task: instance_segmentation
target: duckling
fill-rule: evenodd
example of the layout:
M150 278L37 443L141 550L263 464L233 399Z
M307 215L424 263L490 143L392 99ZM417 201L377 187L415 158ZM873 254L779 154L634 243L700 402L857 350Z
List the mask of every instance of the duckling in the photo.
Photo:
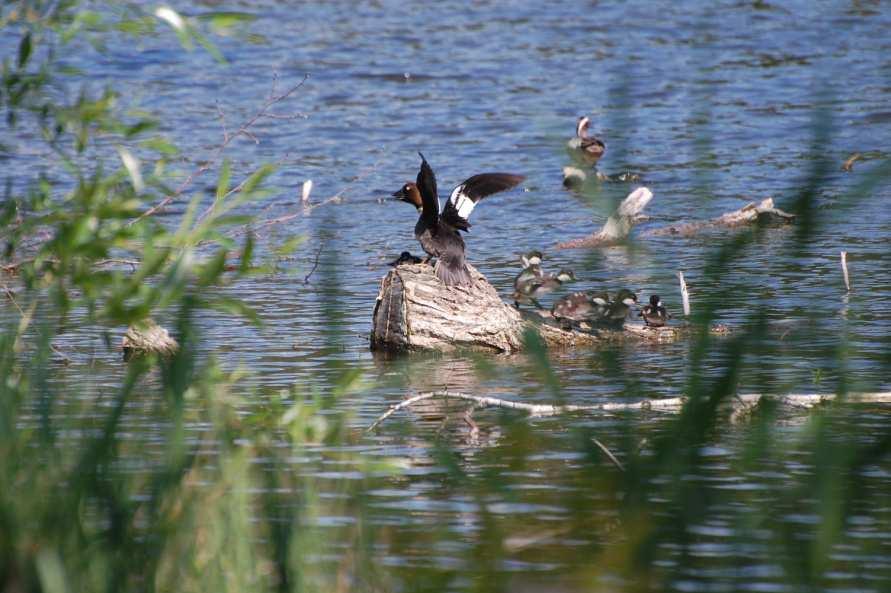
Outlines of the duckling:
M533 266L540 266L542 262L543 256L541 252L536 250L532 250L521 256L521 262L524 269Z
M422 262L422 258L415 256L407 251L403 251L397 259L390 262L389 266L397 267L402 264L417 264Z
M665 326L668 320L672 318L671 314L667 312L666 308L664 307L659 295L650 295L649 304L644 306L641 310L638 316L643 317L646 326L657 327Z
M596 137L588 135L588 129L590 124L590 120L587 116L583 116L578 119L576 130L576 136L568 142L567 147L575 153L580 155L584 160L590 164L596 163L601 158L605 151L606 147L605 143Z
M515 305L518 309L520 303L528 304L532 304L538 308L542 308L537 299L553 291L565 283L576 280L574 273L570 270L562 269L555 275L545 273L538 277L533 277L525 281L515 284L515 291L513 296Z
M420 215L415 227L415 236L426 253L432 258L438 258L433 271L446 286L464 286L473 283L465 263L465 244L458 230L468 232L470 225L468 219L477 202L487 196L513 188L524 180L524 176L505 173L484 173L472 176L454 188L441 214L439 204L435 174L421 153L422 163L415 183L408 182L399 190L393 193L393 197L415 206Z
M602 321L612 324L622 324L629 314L631 306L637 304L638 300L635 294L631 291L627 289L622 289L618 291L614 300L610 302L604 314L601 318Z
M555 319L571 322L579 322L603 316L608 306L608 295L604 292L575 292L556 301L552 308L552 314Z

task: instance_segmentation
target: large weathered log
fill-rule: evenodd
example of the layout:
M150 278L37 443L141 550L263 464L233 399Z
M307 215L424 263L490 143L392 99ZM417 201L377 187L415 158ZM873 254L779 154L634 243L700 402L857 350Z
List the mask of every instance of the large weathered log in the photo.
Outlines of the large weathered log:
M374 310L371 346L375 349L402 350L449 350L464 348L511 352L520 349L523 324L519 311L502 302L493 286L474 268L468 265L473 281L471 285L447 287L433 274L433 267L425 263L399 265L389 272L383 280Z
M492 285L473 267L468 265L474 283L465 287L447 287L435 276L432 265L421 263L403 263L394 268L383 279L374 310L371 344L372 349L397 351L412 350L428 350L447 351L461 348L513 352L521 350L523 333L528 328L535 328L546 344L553 348L587 346L622 339L635 339L651 341L672 341L684 332L680 326L653 328L627 322L623 328L562 328L544 311L520 313L517 309L503 302Z

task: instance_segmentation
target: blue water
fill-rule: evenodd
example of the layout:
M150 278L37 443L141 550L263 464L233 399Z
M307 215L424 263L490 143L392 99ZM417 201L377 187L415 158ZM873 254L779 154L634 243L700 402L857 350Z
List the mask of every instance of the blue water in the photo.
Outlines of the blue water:
M474 211L467 257L507 299L521 252L544 250L548 268L571 267L579 278L573 289L631 287L643 298L657 292L676 314L680 309L675 272L685 271L695 307L720 293L719 320L733 328L764 309L772 327L763 350L747 359L739 390L833 391L839 374L831 355L846 335L855 388L871 390L889 386L882 362L891 345L890 186L884 182L864 193L859 186L889 155L891 130L891 10L879 2L556 2L395 2L213 3L213 9L245 10L258 18L248 29L264 38L255 43L214 37L230 64L218 64L204 51L185 52L165 28L136 42L121 35L104 52L76 52L68 64L83 70L82 82L95 91L110 82L122 92L121 103L151 111L182 154L170 164L181 180L215 152L224 135L255 113L274 89L280 92L310 76L291 98L270 109L280 117L262 119L225 151L240 176L265 161L279 164L262 219L300 212L301 183L313 180L312 202L341 197L262 233L266 248L297 234L308 238L295 257L281 260L275 273L243 281L229 290L259 311L264 327L218 314L201 319L205 347L228 367L244 366L252 372L245 385L267 395L291 387L328 394L348 367L365 370L365 388L338 398L335 408L360 428L408 393L443 388L545 403L556 397L524 356L375 357L367 345L375 297L388 262L404 250L421 252L413 237L415 211L386 197L416 175L421 150L436 171L442 195L475 172L499 170L525 174L522 189L489 198ZM380 550L380 562L394 570L419 563L441 572L472 565L476 502L458 488L440 490L432 449L439 421L425 422L420 411L361 441L358 453L405 457L411 471L371 492L370 519L419 544ZM570 503L589 496L572 431L595 427L602 438L620 440L626 425L609 418L575 418L532 423L534 464L509 478L508 492L493 494L488 511L558 526ZM551 362L566 402L595 403L610 397L680 396L689 375L690 343L681 342L553 353ZM772 229L748 247L724 279L705 277L706 261L731 232L718 230L691 237L646 237L646 231L676 222L708 219L771 195L781 208L791 208L818 161L817 155L831 164L816 193L813 211L820 228L802 253L794 250L796 227ZM735 509L713 515L696 533L702 544L674 591L704 590L702 582L769 588L782 582L762 543L752 539L752 565L741 569L716 560L736 555ZM564 148L582 114L592 116L592 130L608 144L598 169L606 173L637 172L641 183L594 183L582 195L562 188L561 168L570 162ZM597 230L618 200L642 183L655 194L631 245L601 249L555 250L555 243ZM122 374L117 354L89 330L73 326L54 343L73 360L65 379L112 387ZM539 555L520 548L501 570L512 575L548 574L585 563L584 543L558 529ZM21 183L55 167L26 124L3 132L3 171ZM468 473L496 471L521 439L488 417L480 443L459 446ZM732 433L715 453L709 477L725 488L757 489L782 478L739 474L729 468L739 441ZM868 537L884 553L860 570L867 578L838 577L841 583L873 591L889 572L887 522ZM308 452L324 493L327 479L350 476L320 449ZM847 249L855 291L845 296L838 251ZM206 172L189 189L212 196L215 176ZM339 558L337 516L331 515L331 558ZM869 435L889 428L884 411L866 430ZM840 165L855 151L865 155L848 173ZM169 207L164 218L175 223L187 200ZM0 48L8 55L16 39L0 31ZM724 362L717 355L706 359L706 371L719 372ZM430 523L446 527L442 538L423 534ZM185 14L201 14L205 3L179 5ZM659 418L641 419L641 426L658 431ZM665 549L667 571L677 550ZM769 504L754 495L745 504ZM449 587L466 589L458 578Z

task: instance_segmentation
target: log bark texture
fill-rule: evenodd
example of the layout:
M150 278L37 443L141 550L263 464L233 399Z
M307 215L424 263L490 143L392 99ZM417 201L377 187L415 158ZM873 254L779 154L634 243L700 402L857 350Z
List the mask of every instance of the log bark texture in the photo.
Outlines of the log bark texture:
M372 349L397 350L434 350L445 351L463 348L512 352L520 349L523 324L520 314L515 308L502 302L493 286L472 266L468 265L473 282L470 286L447 287L435 276L431 264L399 264L383 278L374 310L371 343Z

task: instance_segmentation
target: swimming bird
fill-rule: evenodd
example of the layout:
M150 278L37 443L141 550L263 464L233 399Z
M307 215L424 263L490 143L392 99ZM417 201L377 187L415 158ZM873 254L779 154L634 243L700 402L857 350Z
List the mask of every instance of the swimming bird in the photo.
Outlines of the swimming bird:
M588 129L590 124L590 120L587 116L583 116L578 119L576 130L576 136L568 141L567 147L572 151L582 156L584 160L592 164L599 160L606 150L606 146L604 142L593 136L588 136Z
M645 325L653 327L661 327L666 325L667 321L672 318L671 314L667 312L661 301L659 295L650 295L649 304L644 306L638 315L644 319Z
M538 299L547 294L552 292L563 284L575 280L575 274L570 270L562 269L555 275L546 273L520 281L515 282L515 290L513 296L515 307L519 308L519 304L532 304L538 308L542 308L538 301Z
M419 153L422 163L415 183L408 182L399 190L393 193L393 197L415 206L420 215L415 227L415 236L429 257L437 259L434 269L436 275L446 286L460 286L472 284L472 280L465 264L465 243L458 231L468 231L471 226L468 219L477 202L487 196L513 188L524 180L524 176L506 173L484 173L472 176L454 188L441 214L439 204L435 174L423 155Z

